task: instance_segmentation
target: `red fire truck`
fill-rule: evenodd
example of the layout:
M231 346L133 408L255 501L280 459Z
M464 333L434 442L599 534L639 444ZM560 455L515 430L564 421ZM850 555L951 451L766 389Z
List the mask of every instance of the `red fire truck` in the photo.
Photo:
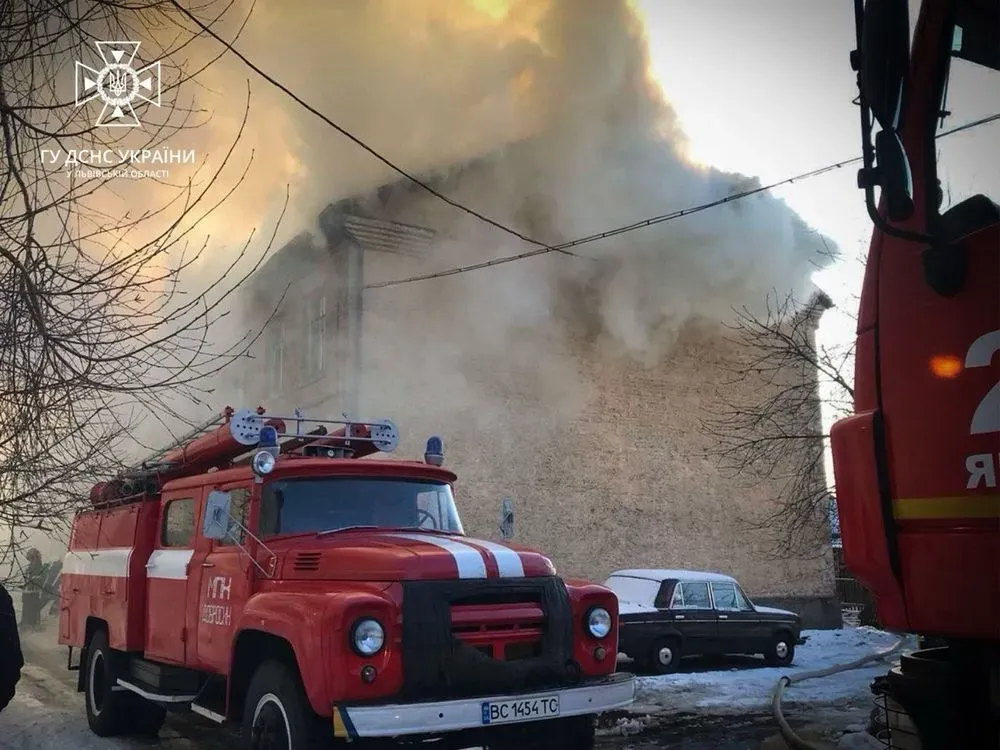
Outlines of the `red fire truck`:
M833 426L832 443L843 548L846 562L876 595L878 620L887 628L943 639L945 645L912 653L873 687L886 701L893 747L1000 749L1000 298L1000 207L984 193L998 190L996 115L974 110L986 92L1000 91L1000 2L996 0L922 0L911 46L908 0L856 0L858 47L852 58L859 82L864 165L858 180L875 226L860 303L856 355L855 414ZM966 160L965 172L980 184L941 185L949 157ZM965 94L948 84L964 75ZM880 206L873 191L880 187Z
M76 515L61 582L60 643L80 650L78 689L84 693L88 724L98 736L158 732L168 709L191 711L215 723L241 722L245 748L298 750L373 737L398 741L440 738L433 746L588 748L593 744L595 714L629 705L634 699L634 677L616 671L618 616L616 595L600 585L560 579L548 557L521 547L465 537L452 492L456 475L443 467L442 440L429 438L424 463L363 458L396 449L397 437L393 423L306 420L303 416L268 418L262 410L227 411L222 418L92 491L92 506Z

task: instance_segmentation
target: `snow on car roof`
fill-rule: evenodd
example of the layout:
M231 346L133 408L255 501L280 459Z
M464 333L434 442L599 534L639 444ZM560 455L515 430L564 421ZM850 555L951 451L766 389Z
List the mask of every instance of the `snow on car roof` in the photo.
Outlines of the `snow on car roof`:
M666 580L695 581L735 582L734 578L724 574L701 571L670 569L629 569L614 571L609 576L638 578L660 582Z

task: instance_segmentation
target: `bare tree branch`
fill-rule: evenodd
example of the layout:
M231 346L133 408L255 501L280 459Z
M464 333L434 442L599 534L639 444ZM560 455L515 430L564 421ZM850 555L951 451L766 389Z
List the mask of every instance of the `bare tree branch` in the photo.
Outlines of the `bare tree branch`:
M826 478L825 461L828 436L823 426L821 398L837 417L851 413L853 402L853 344L832 349L817 344L816 331L821 314L834 303L821 291L808 301L775 294L766 299L766 312L759 317L746 308L737 311L729 336L738 356L728 365L730 388L721 387L718 401L702 422L703 429L716 440L711 453L725 473L739 486L777 488L773 502L756 515L738 520L749 527L768 532L774 557L800 557L819 554L828 540L833 477Z
M169 403L184 398L197 402L208 378L246 354L259 333L248 331L219 345L210 340L209 330L227 315L226 305L233 292L262 262L271 244L251 254L253 234L212 279L191 277L210 244L199 227L243 182L249 163L225 186L242 126L213 170L202 175L202 168L171 184L164 168L141 180L124 179L105 163L81 175L45 158L46 154L118 154L130 165L133 154L166 150L187 132L201 126L195 106L181 103L179 92L215 59L192 65L183 55L203 30L193 28L170 4L154 0L48 0L18 3L0 1L0 296L5 317L0 326L0 543L0 569L24 543L26 528L63 534L72 511L86 501L90 486L128 463L137 444L137 425L177 413ZM96 127L92 108L73 106L74 63L100 40L140 41L144 61L160 60L164 107L143 110L143 128ZM191 10L208 28L219 22L233 3L210 0ZM243 125L249 113L249 87Z

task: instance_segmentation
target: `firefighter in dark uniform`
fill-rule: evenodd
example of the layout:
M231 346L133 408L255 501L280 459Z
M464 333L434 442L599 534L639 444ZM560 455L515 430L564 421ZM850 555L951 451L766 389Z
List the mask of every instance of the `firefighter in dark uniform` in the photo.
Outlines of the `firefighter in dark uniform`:
M7 706L14 697L16 685L20 678L21 670L24 665L13 602L11 597L4 586L0 582L0 713Z
M41 601L42 587L45 572L40 553L36 548L30 548L27 553L28 565L24 573L25 582L22 597L22 627L34 630L40 629Z

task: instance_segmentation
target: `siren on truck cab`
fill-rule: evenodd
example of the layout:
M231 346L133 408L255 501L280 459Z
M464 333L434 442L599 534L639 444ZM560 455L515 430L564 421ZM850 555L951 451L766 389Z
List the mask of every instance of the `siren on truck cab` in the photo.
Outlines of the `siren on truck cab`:
M424 457L425 463L435 466L442 466L444 457L443 440L437 436L432 436L427 440Z

